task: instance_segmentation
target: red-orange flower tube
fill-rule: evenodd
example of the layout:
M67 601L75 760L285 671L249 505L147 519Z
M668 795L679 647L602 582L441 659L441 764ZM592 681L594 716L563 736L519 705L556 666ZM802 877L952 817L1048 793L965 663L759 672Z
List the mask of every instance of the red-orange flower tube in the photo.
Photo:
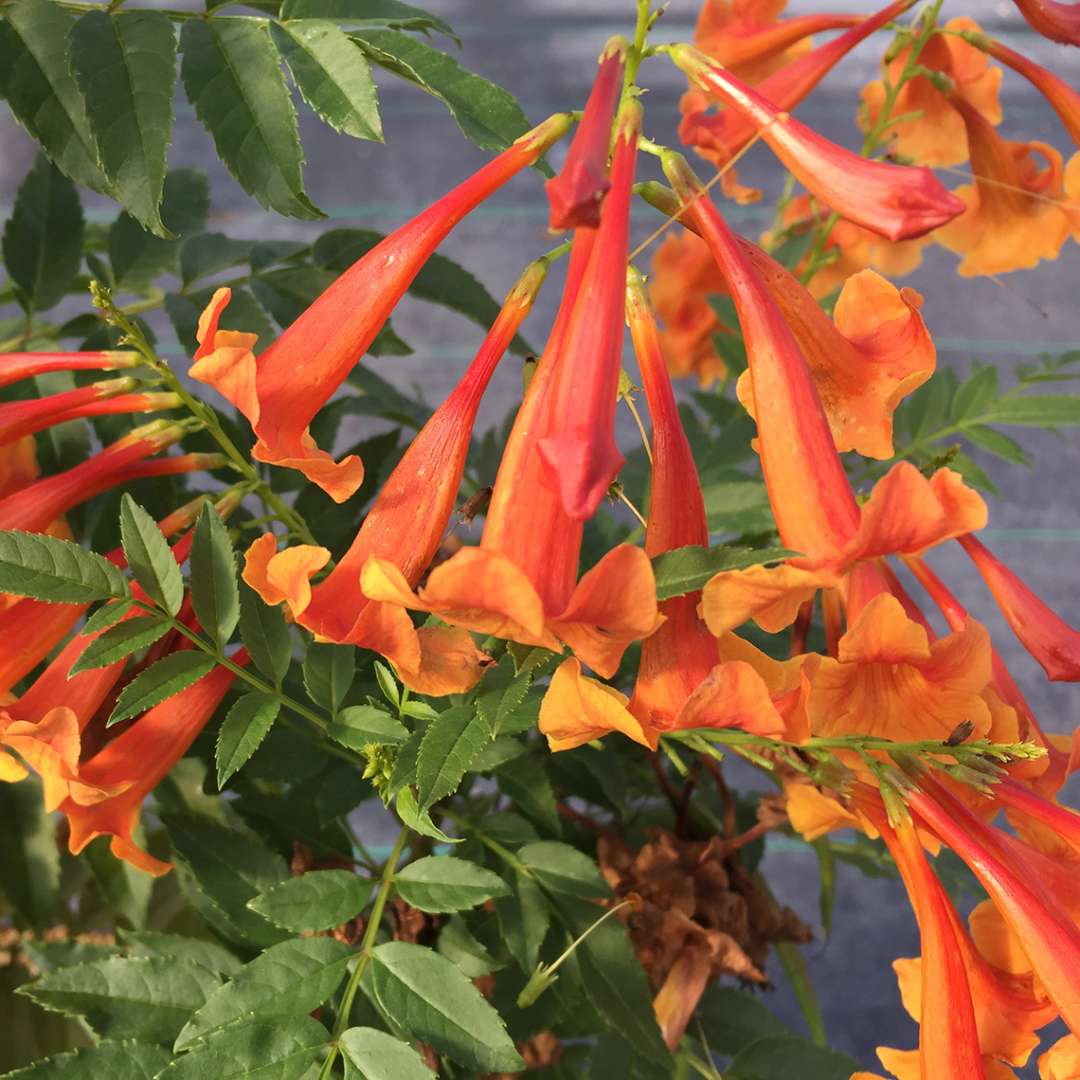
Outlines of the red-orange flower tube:
M942 186L929 169L867 160L828 140L774 106L769 100L736 78L692 46L679 43L668 50L675 63L708 92L714 94L750 119L780 160L808 190L847 219L893 241L920 236L957 217L964 209L964 203Z
M966 806L932 779L923 777L918 788L903 793L906 802L922 821L970 867L1024 948L1040 981L1072 1032L1080 1031L1080 932L1053 897L1054 880L1039 873L1038 866L1046 869L1050 860L984 823Z
M967 535L956 538L979 572L1013 631L1030 654L1042 667L1051 681L1080 681L1080 633L1068 624L1045 603L1012 571L999 560L975 536Z
M748 4L726 0L706 0L698 17L694 39L697 46L726 67L739 70L741 76L755 82L763 72L783 61L785 52L816 33L853 26L860 22L862 17L853 13L820 13L779 20L774 18L786 1Z
M605 202L593 252L581 283L562 349L562 359L552 385L551 422L549 433L539 441L539 451L549 469L548 483L558 490L567 515L582 521L592 516L625 461L615 444L614 427L624 328L625 297L630 208L642 112L639 102L631 99L620 108L612 168L612 188Z
M140 818L143 800L183 756L210 719L236 677L232 670L219 666L186 690L149 710L89 760L79 764L78 780L70 782L71 793L59 807L70 823L69 848L74 855L82 851L90 841L101 835L110 835L112 854L155 876L166 873L172 865L154 858L137 846L132 836ZM246 650L240 649L230 657L234 665L245 666L249 660Z
M599 68L581 120L559 174L545 183L550 209L549 226L554 232L579 227L597 227L600 222L600 206L609 187L608 168L612 122L623 78L626 56L629 44L625 38L617 35L608 41L599 58Z
M652 471L645 550L650 558L686 545L709 546L709 533L704 502L692 451L682 426L665 359L660 348L659 332L638 273L631 271L626 293L627 318L652 423ZM697 614L699 591L661 601L658 607L666 622L643 642L638 674L629 708L646 729L669 729L686 700L705 679L719 660L717 642Z
M761 460L779 533L785 545L807 556L824 559L839 553L858 531L860 514L809 371L789 328L739 243L701 187L700 183L682 156L667 150L662 156L663 169L727 278L745 339L750 367Z
M129 433L86 461L70 469L38 481L0 499L0 530L41 531L66 511L109 489L144 477L170 475L219 468L223 461L219 454L189 454L150 461L146 459L177 441L185 431L180 425L155 421Z
M896 0L892 4L859 22L844 33L786 64L755 85L757 92L780 110L789 111L803 101L840 60L873 33L911 7L915 0ZM759 126L743 112L730 107L710 116L703 108L687 111L684 103L684 115L679 130L679 137L686 144L708 152L709 159L720 165L729 160L753 138ZM716 59L728 67L733 65L723 57L712 52ZM778 25L787 27L802 20L794 19Z
M377 650L393 662L401 678L413 689L434 695L466 690L482 673L482 659L465 631L430 626L416 631L403 607L369 599L361 589L361 574L372 559L377 570L408 588L416 585L427 570L445 534L459 490L476 414L491 376L531 308L547 274L547 262L541 259L528 266L508 297L475 358L458 385L425 425L386 481L351 546L328 577L311 590L308 581L330 558L326 549L300 546L277 553L273 535L261 536L248 551L245 579L270 603L287 601L296 620L321 638Z
M50 352L0 353L0 388L37 375L55 371L98 370L115 370L137 367L142 361L138 353L130 351L94 351L90 352Z
M307 429L311 420L343 382L349 370L363 356L403 294L446 235L468 213L521 170L534 163L550 145L565 134L572 122L568 114L557 114L518 139L508 149L408 223L384 239L349 268L288 327L256 360L251 350L255 337L217 329L218 318L229 297L220 290L203 316L192 376L215 387L247 417L259 439L252 453L260 461L297 469L340 503L353 494L363 479L363 465L354 455L336 463L327 452L316 447Z
M15 401L0 404L0 443L6 443L64 422L95 416L160 411L176 408L180 403L179 396L172 393L150 392L129 392L137 389L137 381L128 377L121 377L49 396Z
M1080 3L1062 3L1057 0L1015 0L1016 6L1030 26L1044 36L1060 43L1080 46Z
M1073 141L1080 147L1080 94L1068 83L1056 74L996 40L980 35L975 35L975 43L995 59L1009 67L1025 78L1040 92L1057 114Z

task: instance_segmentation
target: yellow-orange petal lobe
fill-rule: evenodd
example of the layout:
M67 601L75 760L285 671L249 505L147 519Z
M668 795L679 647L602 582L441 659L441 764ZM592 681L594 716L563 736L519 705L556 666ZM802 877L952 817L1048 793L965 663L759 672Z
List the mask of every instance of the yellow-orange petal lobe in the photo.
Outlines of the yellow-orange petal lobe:
M552 751L571 749L613 732L620 732L639 744L654 749L657 742L657 734L648 732L627 708L628 698L611 687L582 675L580 662L573 657L564 661L556 670L541 705L539 727Z
M1069 1034L1060 1039L1048 1050L1038 1058L1039 1080L1076 1080L1080 1075L1080 1038L1073 1034Z
M394 667L402 681L413 691L429 696L442 696L470 691L493 661L491 656L478 649L470 633L463 628L435 625L428 625L415 630L420 650L419 662L415 668L409 668L399 663Z
M663 621L657 606L655 579L649 558L641 548L623 544L611 550L580 579L564 611L548 622L549 629L568 645L583 662L605 678L613 676L628 645L633 641L648 637Z
M785 728L784 722L773 701L768 687L756 670L748 662L736 660L717 665L687 699L676 720L676 728L735 728L766 737L783 737Z
M785 783L786 809L792 827L810 843L829 833L849 828L856 828L866 831L873 837L877 834L868 823L843 805L840 801L824 793L810 783L799 780Z
M984 734L991 725L991 713L981 694L990 682L992 672L989 638L983 626L970 620L963 630L930 643L924 629L906 615L900 602L889 594L879 594L865 606L840 640L838 658L821 657L814 670L807 708L813 734L829 737L853 733L870 734L898 741L946 739L963 720L972 722L977 733Z
M712 633L719 636L752 619L763 629L770 633L777 633L793 622L802 604L813 597L817 590L837 584L835 576L825 571L809 570L787 564L775 567L755 566L743 570L722 572L711 579L702 590L701 616Z
M297 545L278 552L276 536L268 533L257 538L249 547L245 555L243 579L269 606L286 602L294 617L301 615L311 602L311 578L326 565L330 558L328 549L312 545Z

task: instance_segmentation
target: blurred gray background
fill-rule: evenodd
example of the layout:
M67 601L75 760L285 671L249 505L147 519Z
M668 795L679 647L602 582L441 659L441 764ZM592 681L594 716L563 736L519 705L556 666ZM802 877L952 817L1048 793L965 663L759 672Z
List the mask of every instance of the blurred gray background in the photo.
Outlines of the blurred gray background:
M238 237L304 239L332 226L369 227L389 232L490 157L466 142L440 103L401 81L379 77L386 146L360 142L338 135L301 107L302 141L308 155L307 189L330 220L312 225L265 214L215 160L212 144L187 102L179 98L170 165L204 167L211 177L211 228ZM585 102L599 49L609 35L632 31L634 0L427 0L421 5L449 20L463 39L462 63L513 91L533 121ZM905 281L925 295L924 316L936 339L940 362L966 374L973 359L995 363L1008 384L1013 365L1046 352L1080 348L1080 248L1071 241L1057 261L999 279L962 280L955 275L956 257L940 248L928 247L923 265ZM898 883L865 879L842 865L833 936L810 947L809 955L831 1042L875 1068L875 1045L913 1046L916 1030L903 1013L889 965L895 957L914 955L918 948L913 919ZM1072 622L1080 622L1080 506L1076 476L1080 461L1076 434L1021 433L1017 436L1037 464L1032 471L985 461L1002 494L991 502L991 526L984 534L993 549ZM500 297L526 261L550 247L540 177L532 173L519 177L459 225L441 250L469 268ZM454 385L480 339L480 330L458 316L406 299L394 325L416 351L415 356L371 361L382 376L403 387L418 383L435 403ZM1069 686L1048 686L1038 666L1021 650L958 549L935 552L932 562L972 611L986 623L1047 730L1071 731L1080 719L1080 698ZM797 111L800 118L846 146L858 147L855 108L860 88L874 76L885 38L877 37L853 53ZM1032 34L1007 0L946 0L943 16L972 15L993 35L1074 82L1080 81L1080 53ZM1003 90L1005 137L1046 140L1068 154L1072 149L1054 114L1026 82L1006 71ZM813 857L782 841L769 847L767 870L779 895L817 924L817 871ZM674 143L683 77L661 58L643 67L649 136ZM36 150L31 142L0 108L0 209L5 215ZM762 204L731 210L731 220L754 238L769 223L769 195L778 191L778 171L761 145L740 166L744 178L767 191ZM497 373L480 418L480 430L501 418L521 393L518 366L511 361ZM699 0L673 0L655 38L684 41L692 35ZM558 277L547 287L525 331L540 340L558 301ZM875 5L854 0L790 0L789 15L821 10L868 11ZM779 970L771 1002L795 1027L801 1027L797 1008ZM155 319L164 351L182 362L180 346L166 319ZM116 209L96 196L86 196L89 220L111 222ZM635 236L644 239L658 221L647 208L636 209ZM365 434L361 423L348 433L352 440ZM652 161L642 160L641 175L651 175Z

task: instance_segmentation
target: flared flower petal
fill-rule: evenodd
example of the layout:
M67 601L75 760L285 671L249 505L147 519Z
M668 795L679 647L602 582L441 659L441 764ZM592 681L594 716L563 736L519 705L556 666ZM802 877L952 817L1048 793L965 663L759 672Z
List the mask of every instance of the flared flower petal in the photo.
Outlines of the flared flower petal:
M923 235L962 213L964 204L946 190L926 167L897 166L865 159L829 141L774 106L768 99L740 81L691 46L674 45L669 52L676 64L709 93L719 96L728 106L748 116L779 159L810 192L848 219L893 241Z
M1063 1037L1053 1044L1053 1046L1038 1058L1039 1080L1070 1080L1080 1075L1080 1038L1071 1034Z
M982 694L992 678L989 637L981 625L971 620L964 630L929 643L925 630L906 616L898 600L884 593L867 603L840 640L838 658L821 657L814 670L807 707L812 733L827 737L858 733L902 741L948 738L960 723L968 720L980 735L988 731L992 717Z
M1061 618L1026 585L1018 576L999 560L974 536L963 535L957 538L979 572L1013 631L1027 650L1042 667L1051 681L1080 681L1080 633Z
M0 388L39 375L55 371L120 370L139 366L142 362L140 355L133 351L90 351L66 353L50 352L0 353Z
M1064 3L1057 0L1015 0L1016 5L1022 15L1031 27L1044 36L1060 43L1080 46L1080 9L1076 3Z
M609 187L608 168L612 124L622 83L629 42L619 35L608 41L599 58L599 68L579 125L558 175L545 183L550 209L549 227L554 231L580 227L597 227L600 223L600 206Z
M591 257L582 278L562 348L560 364L551 384L551 427L538 443L539 452L548 469L547 483L558 491L566 514L582 521L592 516L625 461L614 440L614 426L623 339L630 207L642 112L639 102L631 99L621 107L617 123L610 187Z
M791 330L808 365L839 451L854 451L883 460L892 456L892 415L901 400L928 379L935 369L936 350L919 312L923 298L911 289L898 290L874 271L864 270L847 280L836 303L832 321L797 278L758 247L743 240L743 247ZM739 378L738 397L753 415L752 375L748 370Z
M509 148L437 202L375 246L350 267L287 328L257 359L230 333L220 343L222 355L216 355L221 332L212 311L203 322L203 350L211 340L213 351L198 356L191 375L216 387L246 415L259 439L253 454L258 460L298 469L339 502L349 497L362 482L362 464L354 457L337 464L314 444L307 428L313 418L342 383L351 367L365 354L391 312L441 241L464 216L520 171L535 162L570 126L570 116L560 113L517 139Z
M569 658L556 669L541 705L538 729L547 737L549 748L553 751L572 749L613 732L620 732L641 745L655 749L657 737L646 730L627 708L628 699L612 687L584 676L578 659Z
M981 34L978 25L972 18L963 17L950 20L944 28L948 33L934 33L924 44L917 59L922 71L906 79L896 94L890 114L895 117L886 130L890 149L907 159L932 167L960 165L970 157L964 122L947 95L937 88L929 73L939 73L946 77L958 93L991 124L1000 124L1002 116L999 95L1002 70L991 65L985 52L958 35L963 33ZM860 126L869 131L877 124L887 93L884 81L870 82L861 93L864 109L860 111ZM903 49L884 66L890 81L895 86L909 60L910 47Z
M805 569L785 563L775 567L755 566L745 570L721 572L709 580L702 592L701 615L711 632L717 636L734 629L752 618L764 631L778 633L794 621L801 606L813 598L819 589L839 585L839 577L828 571Z
M676 720L675 726L681 729L706 728L734 728L767 737L784 737L785 723L772 699L769 689L754 667L744 661L734 660L716 665L688 697Z
M952 95L952 104L962 117L967 131L975 184L959 187L955 194L963 200L965 211L934 234L937 242L963 257L957 271L963 277L995 274L1035 267L1041 259L1055 260L1070 233L1070 219L1064 207L1065 198L1062 156L1055 148L1041 142L1012 142L1002 139L980 113L959 95Z

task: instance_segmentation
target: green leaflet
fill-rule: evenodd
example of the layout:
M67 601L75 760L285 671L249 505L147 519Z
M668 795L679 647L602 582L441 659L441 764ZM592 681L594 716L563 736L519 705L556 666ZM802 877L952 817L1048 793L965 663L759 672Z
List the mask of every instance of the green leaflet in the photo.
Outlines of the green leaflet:
M334 23L316 18L271 24L271 33L305 101L324 121L337 130L357 138L384 141L376 90L366 58L354 42Z
M96 138L101 165L111 184L113 194L142 226L160 237L172 237L159 214L167 168L166 159L172 136L172 105L175 86L176 42L172 22L165 13L153 11L90 12L80 18L71 31L70 58L74 75L85 96L88 120Z
M347 1063L347 1076L355 1075L352 1070L358 1070L363 1080L433 1080L434 1075L413 1047L385 1032L372 1028L356 1027L349 1029L342 1034L340 1041Z
M409 904L423 911L441 913L459 911L474 907L495 897L509 895L510 889L498 875L465 859L437 855L422 858L408 865L395 875L395 885L398 892Z
M342 925L359 914L364 909L373 891L374 883L349 871L332 869L311 871L276 885L249 901L247 906L277 925L294 932L327 930Z
M107 723L107 727L136 715L163 702L190 687L215 668L215 659L195 649L181 652L168 654L138 674L121 692Z
M323 1026L309 1016L296 1016L242 1024L220 1032L190 1052L176 1059L158 1075L163 1080L239 1080L255 1076L272 1080L301 1080L310 1076L310 1071L329 1039L329 1034Z
M96 553L87 551L73 543L44 535L13 531L0 531L0 591L31 597L53 603L85 604L108 599L126 599L130 594L128 583L116 566Z
M29 311L42 311L53 307L64 297L81 264L84 221L78 194L73 184L43 156L39 156L19 188L12 213L6 224L3 236L3 260L12 281L18 288L20 299Z
M329 937L313 937L282 942L269 948L245 966L227 983L216 990L178 1034L174 1048L177 1052L187 1049L226 1026L242 1022L310 1013L324 1003L334 992L345 975L346 964L355 954L350 946Z
M742 569L756 565L779 561L795 553L783 548L754 549L746 547L724 545L708 548L692 545L665 552L653 559L658 601L698 590L719 572Z
M98 150L87 120L85 100L69 69L66 41L76 18L50 0L13 0L4 5L3 14L6 25L0 28L0 72L4 73L3 89L13 113L61 171L75 182L104 193L109 191L109 182L98 164Z
M223 787L227 780L247 762L271 729L280 711L281 705L280 699L258 692L252 692L238 699L229 710L219 730L215 751L218 787Z
M182 77L187 94L199 118L214 139L218 154L242 187L265 207L291 217L314 219L324 216L310 201L303 187L302 156L295 112L266 22L255 18L186 19L181 33Z

